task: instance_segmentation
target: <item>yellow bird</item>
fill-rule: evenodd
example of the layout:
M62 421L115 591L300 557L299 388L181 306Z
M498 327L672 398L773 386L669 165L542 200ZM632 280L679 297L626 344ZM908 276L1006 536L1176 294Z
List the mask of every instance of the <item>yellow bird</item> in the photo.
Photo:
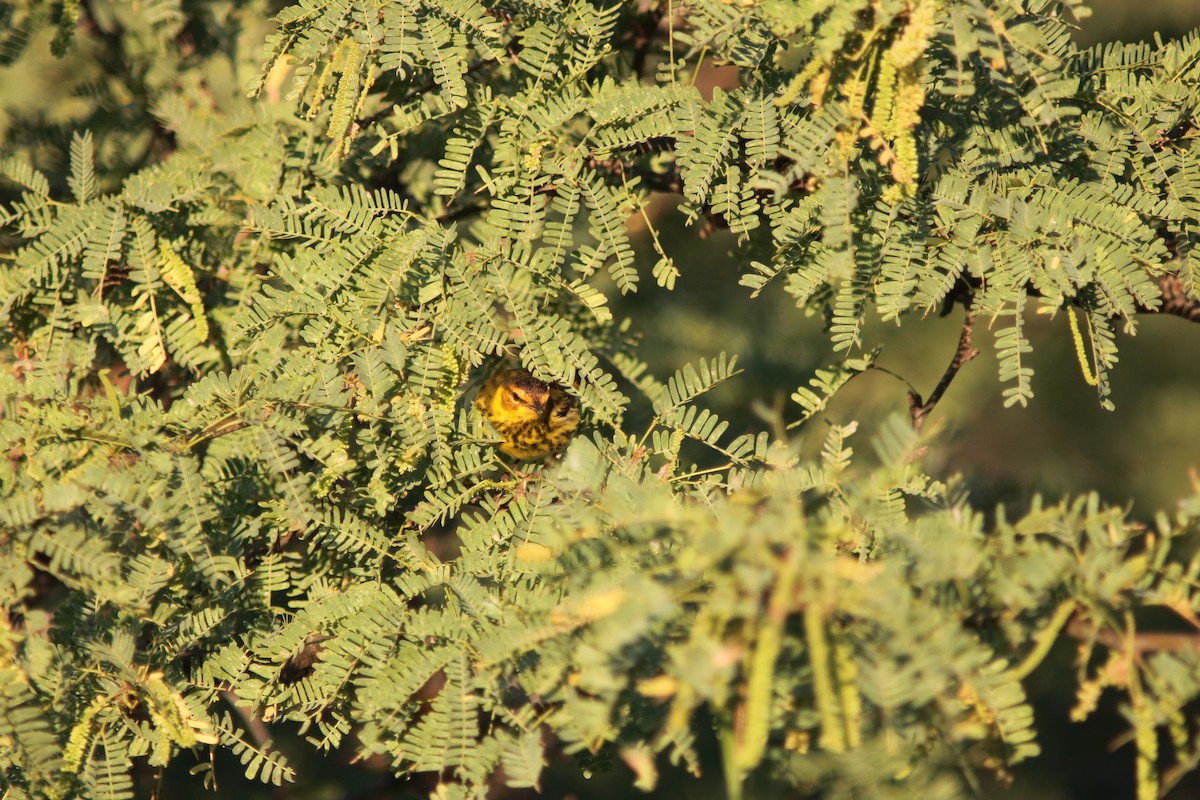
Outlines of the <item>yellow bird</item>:
M501 434L502 440L497 446L500 451L517 459L528 460L541 458L560 450L577 430L580 423L580 413L574 400L561 386L540 381L525 369L509 369L494 374L487 380L474 401L475 408Z

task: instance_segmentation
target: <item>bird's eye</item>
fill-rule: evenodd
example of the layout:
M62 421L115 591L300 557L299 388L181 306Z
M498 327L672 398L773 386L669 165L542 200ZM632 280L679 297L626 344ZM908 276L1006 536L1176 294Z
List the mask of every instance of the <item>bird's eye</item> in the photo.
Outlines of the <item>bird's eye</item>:
M511 398L515 401L519 402L523 402L523 399L519 393L515 390L509 390L509 394Z

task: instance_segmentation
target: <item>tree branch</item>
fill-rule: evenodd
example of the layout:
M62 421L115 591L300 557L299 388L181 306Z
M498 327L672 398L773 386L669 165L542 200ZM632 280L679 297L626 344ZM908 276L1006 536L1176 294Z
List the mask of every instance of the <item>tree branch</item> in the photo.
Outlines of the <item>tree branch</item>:
M962 366L977 356L980 352L972 346L971 339L974 321L973 313L968 310L964 319L957 349L949 365L927 401L923 401L918 393L910 389L908 393L910 414L914 430L920 430L926 418L940 400Z
M1156 307L1138 304L1136 309L1140 313L1150 315L1171 315L1180 317L1191 322L1200 323L1200 300L1190 296L1178 274L1173 273L1158 277L1155 281L1161 291L1161 304ZM982 287L983 283L978 277L961 277L947 296L943 316L957 302L963 302L964 297L969 298L972 293ZM1034 286L1027 284L1025 290L1029 297L1040 297L1044 296Z
M1132 648L1132 655L1139 657L1146 652L1181 652L1191 650L1200 651L1200 633L1170 632L1153 631L1149 632L1137 632L1129 642L1113 630L1106 629L1097 630L1094 624L1077 616L1068 623L1065 631L1072 637L1081 641L1094 640L1108 649L1120 652L1127 652Z
M1156 309L1142 307L1138 310L1148 313L1168 314L1180 317L1192 322L1200 322L1200 301L1189 296L1178 274L1169 274L1159 277L1156 281L1162 293L1162 305Z

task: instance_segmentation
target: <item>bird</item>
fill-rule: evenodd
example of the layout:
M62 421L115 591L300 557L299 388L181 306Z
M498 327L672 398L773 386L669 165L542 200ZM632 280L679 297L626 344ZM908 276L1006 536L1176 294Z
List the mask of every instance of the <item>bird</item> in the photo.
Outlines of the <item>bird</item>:
M542 382L525 369L507 369L494 374L483 384L474 401L475 408L496 430L502 438L496 447L503 453L519 460L533 460L546 457L560 450L576 432L580 424L580 412L574 399L558 384Z

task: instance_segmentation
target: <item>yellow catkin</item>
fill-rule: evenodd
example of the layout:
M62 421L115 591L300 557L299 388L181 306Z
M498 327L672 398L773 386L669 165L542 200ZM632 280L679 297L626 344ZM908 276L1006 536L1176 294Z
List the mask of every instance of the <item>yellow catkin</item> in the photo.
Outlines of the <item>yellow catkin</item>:
M340 69L341 73L335 93L327 136L340 144L347 133L358 98L358 88L363 55L358 42L352 38L348 38L337 48L342 56Z
M894 138L897 132L894 121L895 117L896 92L898 80L896 68L889 59L881 58L878 63L875 81L876 88L872 110L870 116L871 124L884 137L890 139Z
M804 612L805 630L812 672L813 692L821 724L819 746L830 753L843 753L846 748L846 738L840 705L834 686L834 681L830 665L830 650L825 630L825 624L820 610L815 603L809 603Z
M915 136L909 131L903 131L896 136L893 146L894 161L891 166L892 178L900 185L910 191L915 188L915 180L919 165Z
M868 83L864 74L864 70L860 69L858 73L843 84L842 90L844 95L848 113L853 116L862 116L866 97L868 93Z
M317 78L309 104L309 108L305 115L305 119L314 119L320 112L326 97L327 87L334 70L335 59L331 59L324 64ZM305 89L311 80L311 73L303 82Z
M352 121L361 118L368 96L376 78L374 64L370 63L367 67L366 74L358 91L358 98L351 115L351 124L346 135L342 140L340 150L342 157L348 156L351 144L360 129L358 123Z
M916 63L923 55L935 30L935 18L938 4L936 0L915 0L910 6L910 12L906 24L889 49L888 58L899 70Z
M68 737L68 741L63 753L64 767L65 772L74 773L78 772L88 748L92 736L94 719L99 712L111 705L112 698L107 695L102 695L95 698L72 729Z
M776 664L782 648L786 621L795 579L795 557L790 553L782 564L768 604L768 614L756 634L746 692L744 728L738 744L737 763L740 769L747 772L759 764L765 753L770 731L770 715Z
M1088 354L1086 351L1081 332L1075 314L1074 309L1068 306L1067 311L1078 360L1086 383L1091 386L1097 386L1099 381L1098 370L1093 371ZM1092 359L1096 358L1093 343L1091 348L1092 352Z
M862 699L858 689L858 667L853 658L852 650L843 637L837 636L834 642L834 672L836 677L847 746L852 749L859 747L862 742Z
M1137 686L1136 677L1131 683L1130 695L1135 731L1135 741L1137 749L1136 770L1137 800L1156 800L1159 796L1159 777L1157 768L1158 748L1158 736L1154 718L1154 712L1143 692Z
M893 112L894 116L892 123L897 130L912 131L920 122L920 112L924 104L926 95L924 85L925 68L923 63L906 67L899 72Z

